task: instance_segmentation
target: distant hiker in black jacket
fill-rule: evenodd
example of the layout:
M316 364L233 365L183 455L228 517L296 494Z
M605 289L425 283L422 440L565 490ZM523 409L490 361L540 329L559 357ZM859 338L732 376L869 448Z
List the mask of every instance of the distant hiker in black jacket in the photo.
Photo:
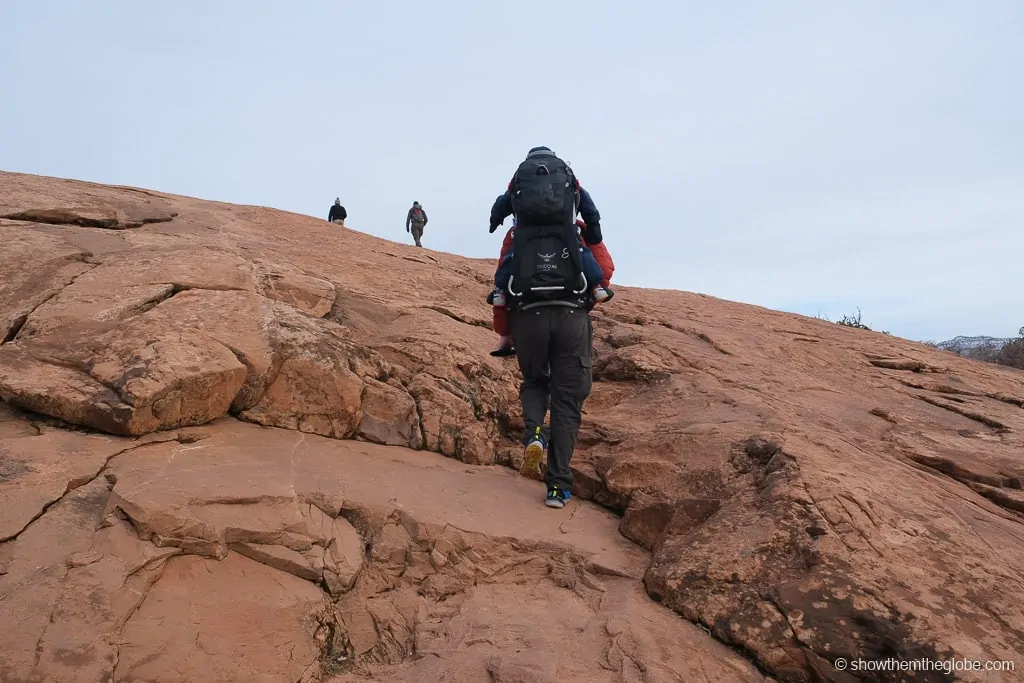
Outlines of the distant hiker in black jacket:
M424 228L428 221L427 215L418 201L414 201L412 206L407 213L406 226L407 232L411 232L417 246L422 248L421 239Z
M340 198L336 198L335 202L331 207L329 212L328 221L334 223L344 226L344 222L347 217L347 212L340 202Z

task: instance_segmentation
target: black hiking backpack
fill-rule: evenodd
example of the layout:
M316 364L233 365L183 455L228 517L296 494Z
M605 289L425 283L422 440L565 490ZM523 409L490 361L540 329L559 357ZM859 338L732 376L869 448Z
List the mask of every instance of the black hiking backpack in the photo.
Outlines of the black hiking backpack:
M532 305L566 305L576 307L586 306L590 290L598 283L588 284L583 273L581 251L576 225L528 226L517 225L513 234L511 276L506 287L511 297L510 308L519 309Z
M511 277L507 286L513 309L532 305L560 304L574 306L583 305L591 287L583 276L581 252L575 219L578 205L578 182L568 164L545 148L534 148L517 169L511 181L509 189L516 226L513 235Z
M578 184L571 168L560 158L552 154L542 154L528 157L517 168L509 187L513 211L518 226L569 225L574 224L578 200Z

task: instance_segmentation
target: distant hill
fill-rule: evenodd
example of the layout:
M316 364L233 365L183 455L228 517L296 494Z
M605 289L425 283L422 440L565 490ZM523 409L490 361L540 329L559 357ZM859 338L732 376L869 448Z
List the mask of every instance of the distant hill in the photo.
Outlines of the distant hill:
M1024 328L1021 328L1019 336L1015 338L998 338L986 336L959 336L953 339L934 345L938 348L965 358L999 364L1024 370Z
M1000 349L1013 339L1007 338L999 338L987 336L962 336L962 335L946 341L940 342L935 345L941 349L954 352L960 355L970 355L974 352L993 352Z

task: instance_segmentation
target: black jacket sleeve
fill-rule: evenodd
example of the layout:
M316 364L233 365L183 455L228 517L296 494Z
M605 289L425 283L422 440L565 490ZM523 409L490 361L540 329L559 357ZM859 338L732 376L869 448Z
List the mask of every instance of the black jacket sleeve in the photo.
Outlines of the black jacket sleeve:
M493 233L502 222L513 212L510 192L507 189L503 194L499 195L492 206L490 217L490 228L489 232Z
M579 210L581 217L588 227L583 234L587 244L598 244L603 240L600 223L601 217L599 212L590 194L586 190L580 187L580 203Z

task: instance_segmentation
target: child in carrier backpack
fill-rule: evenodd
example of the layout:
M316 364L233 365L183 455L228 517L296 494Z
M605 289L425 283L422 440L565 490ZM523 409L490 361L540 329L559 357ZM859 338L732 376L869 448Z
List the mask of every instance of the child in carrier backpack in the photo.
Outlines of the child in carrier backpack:
M515 353L508 321L508 311L506 307L506 292L511 272L513 254L512 247L512 238L516 226L514 224L506 233L499 259L499 264L495 273L495 288L488 296L488 302L494 307L493 322L494 329L499 335L499 347L491 352L491 356L510 356ZM591 248L580 235L579 239L581 254L582 269L588 283L599 283L590 289L595 304L609 300L614 294L609 285L614 266L603 242L592 247L601 250L604 263L599 263ZM586 231L586 224L578 219L576 224L580 231Z

